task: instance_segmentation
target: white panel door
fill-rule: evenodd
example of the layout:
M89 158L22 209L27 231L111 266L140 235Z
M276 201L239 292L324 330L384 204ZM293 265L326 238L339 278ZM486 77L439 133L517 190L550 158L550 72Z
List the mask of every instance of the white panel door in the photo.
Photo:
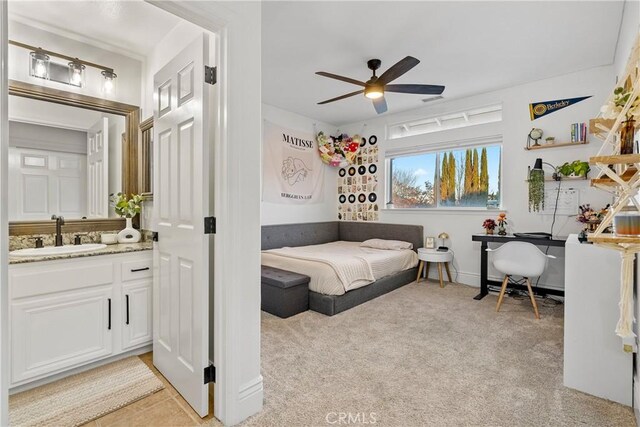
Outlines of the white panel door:
M109 216L109 197L108 186L109 182L108 177L109 168L108 161L108 119L104 116L95 125L91 127L87 133L87 209L89 218L105 218Z
M209 134L202 118L208 117L208 107L210 86L204 82L204 68L207 58L207 38L202 34L154 76L154 139L156 146L154 153L154 190L155 222L159 240L154 249L153 362L158 369L201 416L208 415L208 387L204 383L204 369L208 366L209 314L209 263L212 255L209 251L209 237L204 234L204 217L208 215L210 195Z

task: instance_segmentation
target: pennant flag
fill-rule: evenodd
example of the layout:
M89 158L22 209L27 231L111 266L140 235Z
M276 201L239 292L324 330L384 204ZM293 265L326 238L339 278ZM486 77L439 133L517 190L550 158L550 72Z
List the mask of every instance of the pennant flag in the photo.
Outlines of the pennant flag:
M587 96L583 97L580 97L556 100L537 102L529 104L530 117L532 121L536 119L552 113L569 106L577 103L586 99L590 98L592 96Z

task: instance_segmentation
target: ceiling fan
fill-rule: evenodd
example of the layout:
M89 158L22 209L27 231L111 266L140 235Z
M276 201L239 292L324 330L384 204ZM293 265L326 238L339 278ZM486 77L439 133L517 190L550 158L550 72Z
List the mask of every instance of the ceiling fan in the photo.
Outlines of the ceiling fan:
M387 111L387 105L384 96L384 92L406 93L411 94L434 95L440 95L446 87L438 85L408 84L389 84L416 66L420 61L414 57L408 56L392 66L380 76L376 76L376 70L381 66L381 60L377 59L372 59L367 62L367 66L374 73L368 81L364 82L350 78L322 71L315 74L358 85L365 87L363 89L317 103L320 105L329 103L364 93L365 96L373 101L373 105L377 113L381 114Z

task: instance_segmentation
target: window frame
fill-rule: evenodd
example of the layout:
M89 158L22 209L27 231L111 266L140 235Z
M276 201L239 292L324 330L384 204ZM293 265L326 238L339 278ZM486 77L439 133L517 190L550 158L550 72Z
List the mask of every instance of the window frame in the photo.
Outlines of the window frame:
M456 151L468 149L479 149L498 146L500 147L500 170L503 162L504 149L502 135L497 135L487 138L477 138L480 139L493 139L490 141L473 143L469 141L465 143L455 142L451 142L444 144L438 144L437 147L430 147L426 145L415 146L404 150L391 150L385 153L385 205L382 210L406 211L411 212L419 211L430 212L436 211L485 212L504 211L503 180L499 179L498 191L500 195L499 203L497 207L493 208L477 206L440 206L440 180L441 154L450 151ZM392 201L392 160L397 158L414 156L423 154L436 154L435 167L434 197L435 203L435 207L415 207L389 208L388 206Z

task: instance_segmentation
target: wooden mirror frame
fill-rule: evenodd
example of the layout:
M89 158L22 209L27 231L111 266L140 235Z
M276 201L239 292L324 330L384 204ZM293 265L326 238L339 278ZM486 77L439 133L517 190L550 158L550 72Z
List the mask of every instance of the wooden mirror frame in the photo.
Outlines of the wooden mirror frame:
M140 129L141 133L140 142L140 150L139 155L140 159L139 166L139 187L140 193L144 198L146 200L153 200L153 179L151 166L153 162L153 152L152 148L153 140L153 116L152 116L140 123Z
M123 116L125 120L125 139L123 147L123 160L122 164L123 190L126 194L137 194L139 187L139 149L138 145L139 135L140 107L108 100L46 87L9 79L9 95L17 96L75 107ZM65 220L64 232L112 231L124 228L125 218L93 218L84 220L80 219L73 219ZM9 235L48 234L55 233L55 222L48 220L40 220L36 221L9 221ZM140 215L133 219L138 225Z

